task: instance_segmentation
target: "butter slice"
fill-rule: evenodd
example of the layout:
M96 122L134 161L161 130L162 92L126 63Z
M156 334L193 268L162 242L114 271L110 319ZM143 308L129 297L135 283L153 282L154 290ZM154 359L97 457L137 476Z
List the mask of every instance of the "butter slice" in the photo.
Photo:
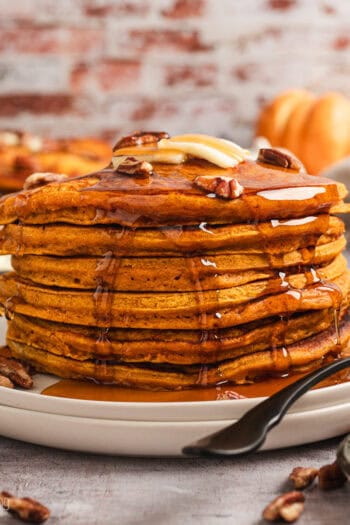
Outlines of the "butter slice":
M116 151L117 155L113 155L112 162L114 168L117 169L121 162L120 160L121 156L124 159L131 156L136 158L141 161L153 162L157 163L178 164L183 163L187 157L185 153L177 150L168 148L164 149L159 149L155 147L150 148L144 147L130 147L126 148L121 148Z
M205 160L222 168L227 168L235 166L246 159L251 158L250 152L242 148L234 142L201 134L187 134L173 137L169 139L163 139L150 147L144 146L137 146L118 149L113 157L112 162L116 170L120 162L120 157L132 156L141 161L175 164L180 164L187 160L188 156Z
M246 159L251 157L249 151L242 148L233 142L205 135L196 134L192 135L182 135L173 137L169 139L163 139L158 142L158 149L167 149L172 148L197 158L201 158L218 166L223 168L227 168L235 166Z

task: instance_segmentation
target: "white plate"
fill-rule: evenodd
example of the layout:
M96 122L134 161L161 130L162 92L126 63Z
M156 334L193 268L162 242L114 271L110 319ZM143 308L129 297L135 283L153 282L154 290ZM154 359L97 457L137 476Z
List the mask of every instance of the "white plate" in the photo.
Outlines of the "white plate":
M0 407L1 435L8 437L43 445L87 452L124 455L159 456L179 456L183 447L193 441L222 428L236 420L261 399L251 399L197 402L164 402L160 403L112 402L92 401L45 396L39 394L44 388L58 380L48 375L37 374L35 378L35 388L30 391L13 390L0 387ZM272 449L303 444L328 438L350 432L350 382L317 390L308 393L293 406L280 425L271 431L263 448ZM5 321L0 320L0 338L4 341Z

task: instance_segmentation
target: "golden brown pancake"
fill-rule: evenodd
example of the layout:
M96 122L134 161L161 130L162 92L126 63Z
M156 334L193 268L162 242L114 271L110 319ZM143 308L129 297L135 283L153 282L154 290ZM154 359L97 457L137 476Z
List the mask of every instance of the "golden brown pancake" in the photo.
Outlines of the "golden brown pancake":
M214 224L253 222L263 222L270 219L300 218L330 210L332 206L340 204L347 193L345 185L327 179L275 168L257 162L245 161L232 168L222 169L204 161L190 161L180 165L157 164L153 166L152 178L144 179L135 178L111 169L26 191L0 199L0 224L8 224L19 220L26 224L45 224L63 222L79 225L112 224L134 227L199 224L203 222ZM245 190L240 198L224 200L193 185L194 179L204 173L208 177L234 177Z
M134 229L113 225L108 227L100 226L91 226L87 227L63 224L25 225L16 223L5 225L0 231L0 254L9 254L22 255L26 254L67 256L71 255L100 256L110 252L117 256L154 256L163 255L176 256L195 253L216 254L217 252L231 254L235 252L277 254L328 243L337 239L344 233L344 224L338 217L323 215L312 216L284 221L274 219L267 223L214 226L203 223L194 227L184 227L141 229Z
M316 281L314 285L311 276L310 281L301 274L289 278L290 286L283 277L270 281L258 281L227 289L196 292L161 293L137 293L111 292L101 287L95 291L61 289L41 286L22 280L14 272L0 276L0 301L4 306L5 310L43 319L87 326L153 329L192 329L207 330L230 327L273 316L287 313L321 309L340 306L341 298L340 289L346 297L350 286L350 272L347 271L338 276L339 267L330 265L328 274L324 268L327 281Z
M92 257L79 257L71 258L36 256L12 256L12 266L20 277L41 285L77 289L88 289L93 290L102 285L113 291L146 292L171 291L192 291L196 285L201 291L229 288L257 281L266 282L267 279L280 279L282 274L286 279L296 266L301 267L313 265L320 279L330 272L326 269L318 271L318 265L325 265L331 261L332 275L343 273L346 268L346 260L340 253L346 244L343 237L337 241L314 248L305 254L305 249L278 255L258 254L243 254L182 257L158 258L116 258L109 254L102 258ZM301 273L300 283L306 278ZM295 277L291 282L294 287L296 282ZM306 273L311 271L306 267Z
M94 359L115 359L127 363L139 362L175 364L179 365L188 364L213 363L269 349L272 343L274 347L289 345L335 326L333 309L325 309L291 316L261 320L237 327L206 332L204 337L202 331L188 330L153 330L103 329L52 322L16 314L9 321L8 340L16 341L55 354L83 361ZM348 298L339 314L339 321L344 317L348 304Z
M100 140L92 138L82 138L58 140L41 138L18 132L9 132L15 140L13 145L8 145L1 142L2 131L0 134L0 190L4 192L17 191L21 189L26 178L34 172L45 172L62 173L73 176L89 173L106 167L110 163L111 149L108 144Z
M317 335L291 345L286 348L277 348L272 351L268 350L242 356L232 360L224 361L212 366L191 366L183 367L126 365L118 362L98 361L80 361L52 354L25 344L9 340L8 344L13 356L29 363L38 370L55 374L63 377L81 379L92 378L103 383L113 383L125 386L141 388L164 389L189 388L214 385L220 382L244 383L270 374L298 371L304 367L308 369L319 366L328 354L338 355L341 348L348 346L350 335L350 322L346 321L341 326L339 342L335 337L333 328L329 329Z

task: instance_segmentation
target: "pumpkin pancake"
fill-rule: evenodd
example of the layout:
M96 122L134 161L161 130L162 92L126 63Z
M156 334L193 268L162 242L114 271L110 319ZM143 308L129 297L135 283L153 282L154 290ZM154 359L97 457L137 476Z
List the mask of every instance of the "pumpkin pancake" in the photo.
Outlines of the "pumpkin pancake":
M157 329L193 329L208 330L233 326L277 315L283 315L287 313L321 309L340 306L342 293L346 296L350 287L350 270L337 276L342 267L335 264L323 270L328 280L318 280L313 284L314 274L310 271L310 277L299 274L289 277L287 281L283 276L273 280L263 280L227 289L196 292L161 293L136 293L112 292L102 286L96 291L75 290L40 286L20 279L15 273L0 275L0 302L6 312L16 312L33 317L66 323L106 327Z
M5 192L21 190L27 177L34 172L45 172L64 173L71 176L80 175L101 169L108 165L110 161L111 149L108 144L100 140L92 138L48 139L16 131L0 131L0 191Z
M290 373L319 366L328 354L339 355L340 349L345 348L349 344L350 334L350 324L348 320L341 324L339 342L335 337L333 328L324 331L317 335L285 347L245 355L232 360L223 361L211 366L189 366L183 367L152 365L146 366L122 364L114 361L80 361L52 354L26 344L8 340L8 345L13 356L31 364L37 370L54 374L67 378L83 379L92 378L102 383L114 383L124 386L153 389L176 389L215 385L221 382L241 383L250 382L260 377L273 374Z
M92 226L86 227L63 224L25 225L16 223L3 226L0 230L0 254L9 254L22 255L27 254L69 256L100 256L110 252L118 256L155 256L199 253L214 254L218 252L231 254L236 252L251 253L279 254L311 246L326 244L339 238L344 232L344 224L339 218L323 214L284 221L274 219L267 223L214 226L203 223L195 227L183 227L143 229L134 229L112 225L107 228L102 226Z
M84 225L105 224L118 224L123 226L136 227L198 224L205 222L212 224L237 224L250 221L261 222L272 219L300 218L330 210L332 206L341 204L347 193L345 185L324 178L271 167L262 163L245 161L232 168L219 168L205 161L192 160L180 165L158 164L153 165L152 177L145 179L131 177L112 169L103 170L94 174L49 184L38 188L0 198L0 224L8 224L19 220L25 224L46 224L60 222ZM193 183L201 176L213 179L223 177L236 180L245 189L240 198L226 199L217 198L215 194L206 192Z
M125 363L139 362L180 364L190 364L213 363L268 349L273 341L274 347L289 345L323 331L334 325L334 314L331 308L283 318L266 319L232 328L206 332L206 338L201 331L179 330L150 330L104 329L51 322L16 314L9 321L8 339L47 351L51 353L83 361L94 359L116 359ZM348 304L348 298L344 303L339 314L339 321L345 315Z
M110 290L135 292L158 291L192 291L196 285L202 290L215 290L243 285L254 281L280 278L281 271L288 282L288 275L293 272L294 267L298 266L300 271L302 267L313 265L320 279L329 273L333 276L346 270L346 260L340 253L345 245L345 240L342 236L338 241L310 248L310 252L305 249L277 255L259 254L245 254L200 256L163 258L159 257L155 258L115 258L109 253L102 258L90 257L65 258L49 256L12 256L12 265L19 277L41 285L77 289L95 289L102 284ZM332 270L327 268L318 271L317 265L330 263ZM303 273L300 277L301 282L305 279Z

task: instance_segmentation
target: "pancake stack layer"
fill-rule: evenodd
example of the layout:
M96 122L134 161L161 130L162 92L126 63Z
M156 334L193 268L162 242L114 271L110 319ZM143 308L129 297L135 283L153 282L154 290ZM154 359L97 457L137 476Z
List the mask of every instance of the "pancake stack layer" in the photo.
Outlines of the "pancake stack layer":
M82 175L103 168L110 163L111 148L108 144L100 140L93 138L49 139L23 132L3 130L0 134L0 193L22 190L25 179L34 172L44 172L63 173L70 176Z
M263 152L255 162L244 155L229 167L220 167L208 161L208 152L216 158L205 140L202 149L176 146L170 159L160 146L171 141L156 134L145 134L152 139L117 145L114 162L118 169L107 169L90 175L51 183L0 199L0 254L12 254L13 271L0 277L0 302L8 320L7 342L12 355L29 363L38 370L69 378L80 378L147 389L181 389L226 383L246 383L272 375L286 374L319 366L326 359L336 357L346 349L350 335L350 323L347 317L350 275L342 252L345 246L343 222L333 213L344 211L345 187L333 181L306 175L292 157L272 150ZM185 149L186 155L176 162Z

